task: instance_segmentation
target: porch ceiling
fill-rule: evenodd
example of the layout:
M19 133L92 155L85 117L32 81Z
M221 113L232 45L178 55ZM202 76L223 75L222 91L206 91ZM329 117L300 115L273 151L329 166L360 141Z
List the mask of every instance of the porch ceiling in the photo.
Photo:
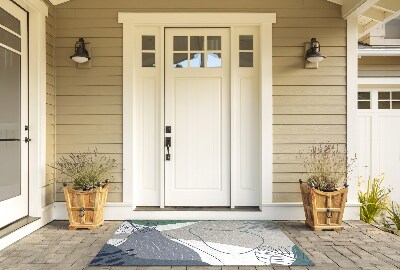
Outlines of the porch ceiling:
M358 33L360 39L368 34L373 30L393 19L400 15L400 0L325 0L342 6L342 17L345 19L352 16L358 16ZM58 5L69 1L71 0L48 0L54 5Z
M325 0L342 6L342 16L346 19L351 16L358 16L358 27L359 39L367 35L374 29L384 24L400 15L400 0Z

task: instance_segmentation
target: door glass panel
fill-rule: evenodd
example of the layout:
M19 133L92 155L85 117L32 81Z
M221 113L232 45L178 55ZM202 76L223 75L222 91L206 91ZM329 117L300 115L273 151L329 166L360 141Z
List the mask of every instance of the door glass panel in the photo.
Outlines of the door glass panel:
M253 53L251 52L240 52L239 55L239 67L253 67Z
M213 68L218 67L222 67L222 64L221 53L208 53L207 56L207 67Z
M20 112L21 74L21 70L20 66L21 60L19 55L0 46L0 173L0 201L2 201L17 196L21 194L21 174L20 163L21 148Z
M186 53L174 53L173 56L173 67L178 68L184 68L188 67L188 54Z
M358 101L358 109L370 109L370 101Z
M390 101L378 101L378 109L390 109Z
M390 92L378 92L378 99L381 100L390 100Z
M190 56L190 67L204 67L204 54L202 53L191 53Z
M358 92L358 100L370 100L370 92Z
M155 50L155 36L142 36L142 50Z
M186 36L174 36L173 47L175 52L176 51L188 51L188 37Z
M190 50L193 51L200 51L204 50L204 37L202 36L191 36L190 39Z
M15 33L20 34L20 21L4 10L5 9L0 8L0 24L15 32Z
M208 36L207 39L207 50L221 50L221 37L219 36Z
M155 53L142 53L142 67L155 67Z
M395 100L400 100L400 92L396 91L397 92L392 92L392 99Z
M3 29L4 28L0 28L0 43L1 43L14 49L18 51L22 50L21 49L21 42L20 38Z
M392 104L392 109L400 109L400 101L393 101Z
M239 50L253 50L253 36L251 35L240 35L239 40Z

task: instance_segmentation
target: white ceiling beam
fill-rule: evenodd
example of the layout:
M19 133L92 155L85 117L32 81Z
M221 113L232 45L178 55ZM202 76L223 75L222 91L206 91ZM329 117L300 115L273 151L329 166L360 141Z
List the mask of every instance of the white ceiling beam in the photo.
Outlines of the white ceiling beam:
M358 16L364 13L365 12L379 1L380 0L345 0L347 1L343 1L342 10L342 17L346 19L351 16Z
M343 0L326 0L333 3L335 4L342 5L343 5Z
M364 28L360 29L359 27L359 37L361 37L365 35L378 26L386 23L391 20L400 16L400 10L395 13L391 13L387 12L386 15L387 15L383 22L379 23L375 21L370 21L372 22L362 27ZM400 2L400 0L395 0L398 1Z
M62 3L70 1L71 0L48 0L54 5L62 4Z
M399 11L400 9L400 1L398 0L379 0L379 2L375 5L379 8L383 9L387 11L390 11L394 13Z
M374 8L370 8L361 15L362 16L369 18L372 20L376 21L381 23L386 19L385 12L382 11Z

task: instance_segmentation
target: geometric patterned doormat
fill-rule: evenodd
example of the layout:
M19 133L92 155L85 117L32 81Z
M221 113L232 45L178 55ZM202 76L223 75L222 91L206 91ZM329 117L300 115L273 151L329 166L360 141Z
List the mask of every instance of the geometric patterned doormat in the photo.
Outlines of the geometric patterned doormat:
M292 266L310 266L315 264L271 221L143 221L133 220L123 222L112 237L103 247L89 265L94 266L205 266L209 265L216 266L230 265L239 266L281 265Z

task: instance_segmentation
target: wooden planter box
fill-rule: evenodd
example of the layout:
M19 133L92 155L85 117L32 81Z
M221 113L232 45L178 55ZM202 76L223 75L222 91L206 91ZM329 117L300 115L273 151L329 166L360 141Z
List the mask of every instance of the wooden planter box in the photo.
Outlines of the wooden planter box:
M107 198L109 188L109 184L107 184L102 187L98 187L94 189L88 191L76 190L72 188L68 187L64 187L64 192L70 224L68 228L70 230L75 230L79 228L83 228L92 230L96 229L102 225L104 221L104 208Z
M315 231L328 230L340 230L344 227L341 226L345 205L347 198L348 188L343 188L339 190L331 192L324 192L310 187L305 183L301 183L300 186L306 220L305 223L307 225Z

